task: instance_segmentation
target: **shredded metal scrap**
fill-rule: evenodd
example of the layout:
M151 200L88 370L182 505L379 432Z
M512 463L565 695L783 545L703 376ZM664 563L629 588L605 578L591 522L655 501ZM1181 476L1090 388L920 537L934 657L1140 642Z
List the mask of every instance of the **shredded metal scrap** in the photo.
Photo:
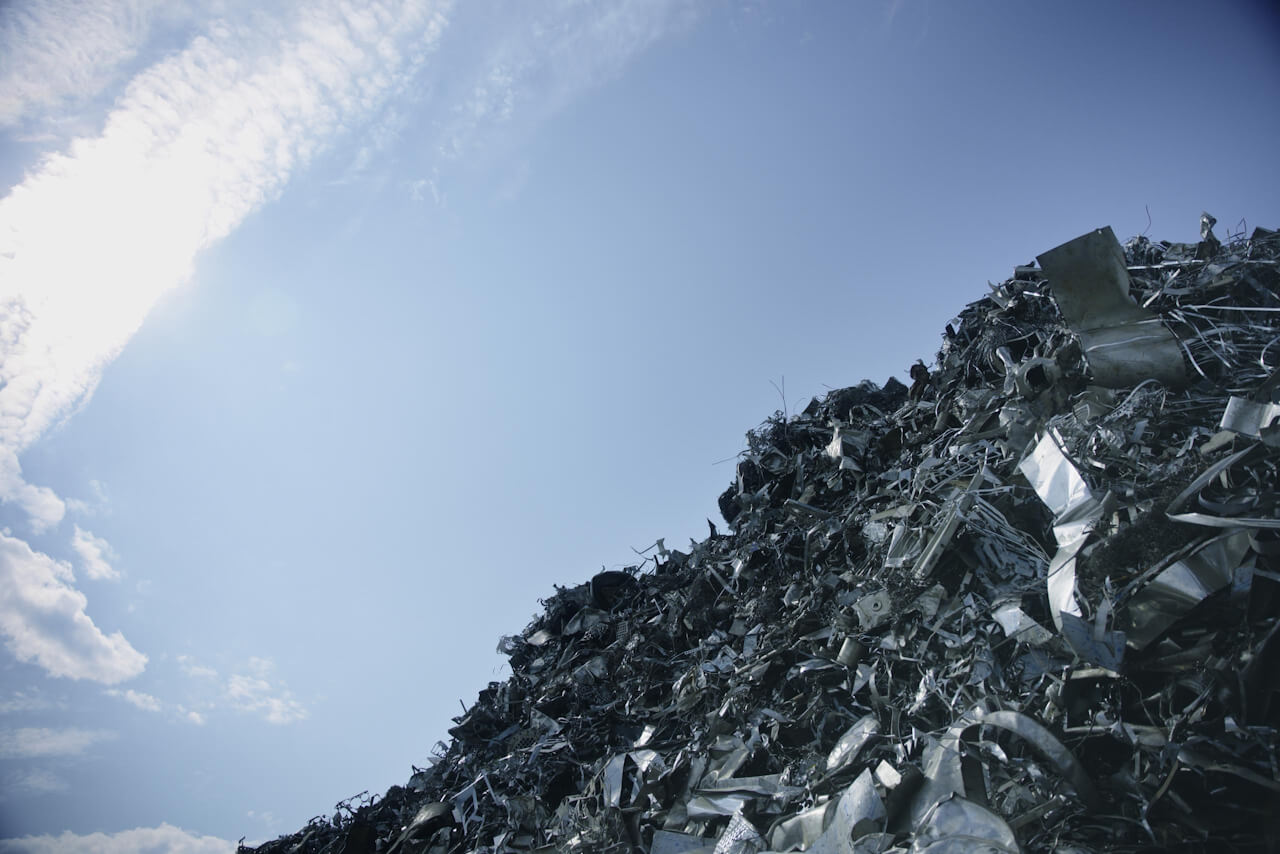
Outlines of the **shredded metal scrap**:
M524 633L501 639L513 676L482 691L426 768L378 798L355 798L301 831L258 847L263 854L622 852L669 854L1035 852L1280 851L1280 701L1280 489L1280 234L1263 229L1220 243L1206 213L1199 244L1118 242L1103 228L1041 255L949 323L935 366L913 365L911 390L894 380L838 390L792 417L779 413L753 432L719 508L731 528L679 552L661 543L643 564L556 591Z

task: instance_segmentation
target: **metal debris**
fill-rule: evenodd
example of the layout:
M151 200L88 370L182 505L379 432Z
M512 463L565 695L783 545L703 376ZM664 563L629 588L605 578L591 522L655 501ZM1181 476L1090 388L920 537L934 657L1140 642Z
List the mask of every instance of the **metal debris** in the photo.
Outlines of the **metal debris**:
M1048 278L1053 296L1068 326L1079 336L1085 359L1097 383L1108 388L1124 388L1154 378L1169 386L1179 386L1186 381L1186 372L1177 340L1158 315L1138 305L1132 295L1125 253L1109 226L1082 236L1038 256L1037 260Z
M1274 851L1279 826L1280 626L1280 235L1265 229L1219 241L1206 214L1199 243L1118 242L1103 228L1041 255L951 321L934 364L911 367L911 389L894 380L837 390L792 416L779 413L752 432L719 509L731 529L676 551L659 540L643 563L556 590L524 632L500 639L513 675L482 690L426 766L380 797L345 803L300 831L258 847L263 854L577 852L669 854L1041 852Z

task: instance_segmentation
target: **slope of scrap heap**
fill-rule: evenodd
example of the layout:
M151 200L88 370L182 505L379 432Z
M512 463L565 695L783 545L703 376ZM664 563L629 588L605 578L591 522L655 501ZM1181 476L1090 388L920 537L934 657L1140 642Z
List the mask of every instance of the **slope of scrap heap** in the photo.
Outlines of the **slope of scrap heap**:
M1277 675L1280 671L1280 423L1280 233L1263 229L1219 243L1205 214L1198 244L1117 240L1107 227L1052 249L965 308L947 329L934 367L912 368L913 385L865 383L830 393L794 416L778 413L748 435L735 481L718 502L728 528L680 552L659 544L644 564L555 591L525 631L500 640L513 674L483 690L428 766L380 796L357 795L295 834L259 846L262 853L643 852L654 854L1049 852L1277 851L1280 836Z

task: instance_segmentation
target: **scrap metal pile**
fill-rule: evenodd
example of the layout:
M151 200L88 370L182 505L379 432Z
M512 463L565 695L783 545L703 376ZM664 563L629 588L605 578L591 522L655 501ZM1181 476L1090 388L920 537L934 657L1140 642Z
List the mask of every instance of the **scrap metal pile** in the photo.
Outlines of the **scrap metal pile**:
M428 766L380 797L361 796L259 852L614 852L750 854L761 852L1002 852L1275 851L1280 833L1280 682L1280 423L1280 234L1262 228L1221 245L1206 214L1197 245L1117 240L1107 227L1053 249L969 306L948 326L935 366L912 368L913 386L863 384L831 393L794 416L779 413L753 432L719 508L729 526L683 552L657 545L643 564L555 592L524 632L500 640L512 676L483 690Z

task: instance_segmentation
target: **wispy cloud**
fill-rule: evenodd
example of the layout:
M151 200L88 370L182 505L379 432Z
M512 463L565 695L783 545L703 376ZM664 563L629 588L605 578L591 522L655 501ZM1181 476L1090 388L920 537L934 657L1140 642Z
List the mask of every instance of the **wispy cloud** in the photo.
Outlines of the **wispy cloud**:
M19 768L6 773L4 783L4 792L9 796L21 796L42 795L66 791L70 788L69 782L48 768Z
M144 712L151 713L164 713L167 717L202 727L206 722L205 714L182 703L167 702L151 694L130 689L123 690L115 689L107 689L104 693L109 696L117 698ZM201 702L202 707L207 709L214 708L218 703L206 700Z
M87 598L72 586L73 577L70 566L33 550L25 542L0 533L0 631L10 652L21 661L36 663L51 675L113 684L136 676L146 667L147 657L133 648L119 631L107 636L85 613Z
M274 724L286 724L305 719L308 715L307 710L286 691L280 692L265 680L242 675L234 675L229 680L227 686L227 695L233 705L239 710L259 714L267 721Z
M304 706L293 698L292 694L282 686L272 684L268 678L274 665L269 659L253 657L248 662L249 674L237 673L227 679L225 694L232 707L240 711L261 715L267 722L275 724L286 724L305 719L309 714Z
M0 730L0 759L19 759L79 756L95 743L114 738L115 734L108 731L73 728L56 729L39 727L26 727Z
M190 656L180 655L175 657L179 670L192 680L180 689L181 701L166 700L152 694L132 689L109 688L102 691L105 695L121 700L144 712L161 713L167 718L199 726L204 725L210 714L233 712L253 714L272 724L288 724L308 718L308 710L274 674L275 666L271 658L251 656L224 679L216 669L196 663Z
M176 660L182 673L193 678L206 679L216 679L218 675L217 670L211 667L197 664L194 659L186 655L179 655Z
M116 689L110 689L105 692L110 696L116 697L143 711L158 712L162 710L163 706L160 700L149 694L129 689L123 691Z
M82 516L95 516L101 513L110 514L110 500L104 484L97 480L89 480L89 487L93 495L90 499L70 498L65 499L66 510Z
M659 39L688 29L696 19L700 4L686 0L641 0L588 5L574 0L556 0L552 2L506 7L489 29L472 62L452 83L436 151L446 160L461 158L499 137L492 130L518 121L532 127L542 123L584 92L612 80L622 69Z
M118 580L121 574L107 561L116 559L114 552L107 541L75 525L72 543L72 548L80 558L81 564L90 580Z
M236 843L212 836L196 834L165 823L153 828L137 828L109 834L99 832L85 835L77 835L68 831L58 835L25 836L20 838L0 840L0 854L133 854L144 851L150 854L232 854L236 849Z
M56 708L61 708L65 704L44 697L38 692L15 691L12 695L0 700L0 714L14 714L46 711Z

